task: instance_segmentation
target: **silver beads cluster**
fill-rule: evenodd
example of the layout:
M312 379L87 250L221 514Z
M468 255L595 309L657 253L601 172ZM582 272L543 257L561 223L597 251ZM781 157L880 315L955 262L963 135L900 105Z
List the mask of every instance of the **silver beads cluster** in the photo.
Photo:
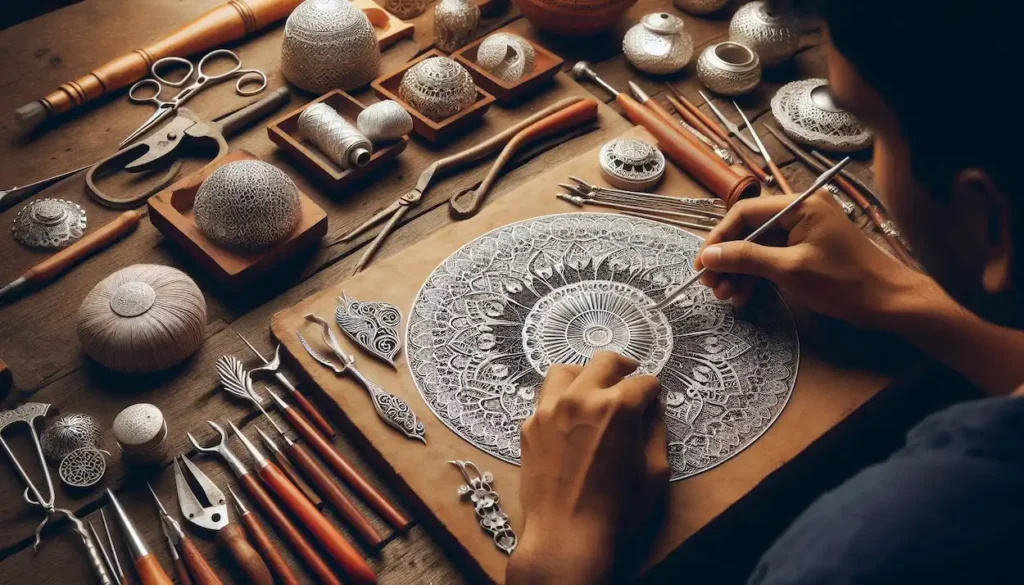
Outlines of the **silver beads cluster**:
M335 110L323 102L308 106L299 117L297 123L300 135L311 142L342 169L365 166L369 162L372 152L372 143L358 129L346 120Z
M764 67L774 67L791 58L799 47L800 34L796 22L779 16L769 12L764 2L756 1L743 5L734 15L729 26L729 40L744 44L758 54Z
M535 50L532 44L520 36L508 33L500 32L489 36L481 42L477 50L476 62L484 69L496 77L507 83L515 82L533 73L535 65Z
M413 66L403 75L399 89L399 96L419 112L435 120L441 120L453 116L474 103L477 96L477 89L469 73L462 65L447 57L430 57Z
M434 19L434 39L436 47L446 53L450 53L466 45L473 37L480 19L480 8L471 0L442 0L435 6Z
M702 83L710 90L721 95L734 96L746 93L754 89L761 81L762 69L758 55L745 45L732 41L726 41L707 47L701 54L697 62L697 74Z
M396 102L392 100L385 100L366 107L357 117L356 126L359 132L374 144L378 144L397 140L413 130L413 121L409 113Z
M307 91L321 93L334 89L350 90L365 85L378 75L381 54L375 30L365 14L346 0L306 0L293 11L286 21L282 46L281 71L289 82Z
M639 23L628 30L623 40L623 52L631 64L642 71L653 74L669 74L680 70L687 65L693 55L694 47L692 39L684 29L684 22L678 17L664 12L645 15Z

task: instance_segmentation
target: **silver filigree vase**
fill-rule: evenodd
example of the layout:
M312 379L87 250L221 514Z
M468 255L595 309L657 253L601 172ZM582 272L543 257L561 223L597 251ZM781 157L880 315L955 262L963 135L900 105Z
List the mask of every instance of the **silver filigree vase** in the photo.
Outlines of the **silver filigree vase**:
M727 41L708 46L701 54L697 62L697 74L702 83L710 90L720 95L737 96L753 90L761 81L762 69L758 55L745 45L732 41Z
M729 26L729 39L745 45L757 53L764 67L774 67L791 58L799 48L800 33L796 22L770 12L764 2L756 1L743 5L734 15Z
M678 17L664 12L645 15L638 24L628 30L623 40L623 52L631 64L642 71L653 74L667 74L676 72L685 67L692 57L694 48L692 38L684 29L684 22Z
M426 0L386 0L385 5L386 10L401 19L406 20L416 17L424 13L426 9Z
M435 6L434 19L434 39L436 47L446 53L451 53L466 45L473 37L480 19L480 8L470 0L442 0Z
M365 85L378 75L381 54L375 30L365 14L346 0L306 0L293 11L286 21L282 46L282 73L290 83L310 92L323 93L334 89L351 90Z

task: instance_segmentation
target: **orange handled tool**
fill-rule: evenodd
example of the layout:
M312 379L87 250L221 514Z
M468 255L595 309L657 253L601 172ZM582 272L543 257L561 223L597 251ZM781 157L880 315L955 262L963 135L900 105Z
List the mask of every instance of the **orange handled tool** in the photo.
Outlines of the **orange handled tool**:
M595 99L586 99L561 110L557 111L525 128L515 135L504 147L480 185L475 189L467 189L452 196L449 201L449 209L451 216L457 219L466 219L476 214L505 164L513 157L520 148L529 143L566 130L596 119L598 111L598 105Z
M150 550L131 520L112 491L107 488L107 494L122 530L122 534L134 559L134 563L142 585L174 585L172 581L164 571L156 557Z
M254 545L270 569L277 577L281 585L299 585L299 581L290 567L275 547L266 532L256 517L251 513L229 485L229 491L242 522L245 526Z
M298 518L326 552L342 569L348 577L350 582L360 585L374 585L378 582L376 576L363 557L353 546L309 501L284 474L280 469L259 451L256 447L234 424L229 422L232 429L253 458L258 474L270 490L277 495L278 499L294 516Z

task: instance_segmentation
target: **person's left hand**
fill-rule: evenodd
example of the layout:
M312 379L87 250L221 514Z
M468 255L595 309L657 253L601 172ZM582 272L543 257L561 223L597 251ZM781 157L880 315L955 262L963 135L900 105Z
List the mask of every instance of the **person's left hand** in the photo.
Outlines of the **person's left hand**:
M645 523L667 488L670 471L667 455L667 432L662 416L662 404L657 400L661 387L657 379L649 374L626 378L636 370L638 363L608 351L596 354L585 368L566 365L551 365L534 415L523 424L521 435L521 498L526 519L518 547L508 563L506 585L598 585L611 581L619 548Z

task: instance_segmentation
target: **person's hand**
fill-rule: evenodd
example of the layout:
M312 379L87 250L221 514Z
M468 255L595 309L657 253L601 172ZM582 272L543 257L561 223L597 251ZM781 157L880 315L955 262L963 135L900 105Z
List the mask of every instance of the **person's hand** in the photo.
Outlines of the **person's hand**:
M667 488L670 470L667 455L667 433L658 396L661 387L655 376L643 375L625 378L637 369L637 363L608 351L596 354L585 368L568 365L551 365L534 415L524 423L521 433L521 498L526 520L517 549L509 561L506 577L507 585L600 585L611 581L621 545L643 525Z
M794 295L798 301L814 311L868 329L885 329L887 316L911 295L927 294L930 289L941 295L937 284L929 278L905 266L879 249L847 218L826 193L820 191L789 212L755 243L742 241L750 232L759 227L793 200L793 196L771 196L744 200L737 203L709 235L695 263L695 268L708 267L700 282L713 290L716 297L742 304L749 300L755 276L768 279Z

